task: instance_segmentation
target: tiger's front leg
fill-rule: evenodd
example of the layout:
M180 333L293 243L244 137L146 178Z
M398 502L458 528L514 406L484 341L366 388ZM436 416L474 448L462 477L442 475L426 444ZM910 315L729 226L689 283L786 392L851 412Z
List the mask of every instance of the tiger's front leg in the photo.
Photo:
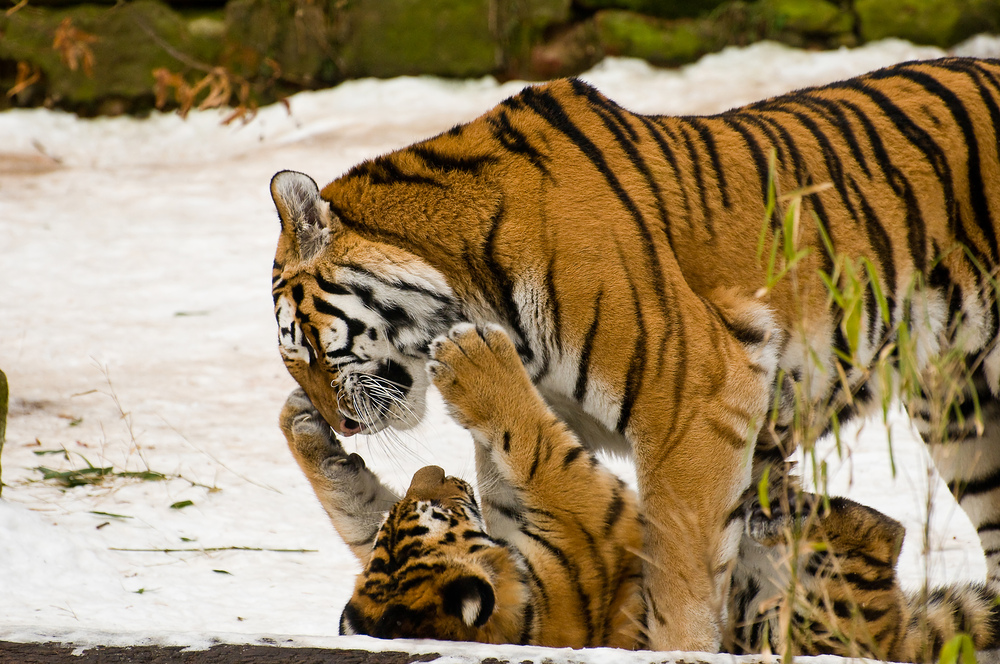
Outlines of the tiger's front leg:
M641 523L636 498L621 479L599 463L549 407L531 381L513 343L501 327L489 325L481 328L462 323L432 344L429 372L454 418L471 432L477 444L477 462L487 461L496 477L482 477L483 462L477 468L488 530L515 545L535 569L541 594L548 599L533 608L542 626L532 642L548 645L638 647L645 643L641 628L644 610L641 588ZM506 497L507 503L497 506L495 502Z
M686 345L653 369L632 371L627 377L640 385L618 425L633 448L645 526L643 551L646 555L644 582L648 611L647 626L652 650L718 650L726 623L725 600L729 564L736 558L742 533L740 525L728 519L750 482L754 442L767 415L781 337L767 311L756 303L730 299L723 294L715 298L712 312L693 306L684 310L686 326L702 332L686 337Z
M561 426L531 382L511 341L499 327L487 326L481 333L475 326L467 323L454 326L446 337L439 338L432 344L431 353L435 359L427 366L431 377L444 399L450 415L473 435L475 442L476 470L484 517L492 535L506 539L516 536L525 508L519 482L510 475L520 456L496 456L494 448L498 446L515 453L529 444L520 439L530 435L530 443L538 442L545 426Z
M377 532L386 513L400 498L384 485L357 454L348 454L302 389L298 388L288 396L280 416L280 426L291 450L338 533L363 565L367 563Z

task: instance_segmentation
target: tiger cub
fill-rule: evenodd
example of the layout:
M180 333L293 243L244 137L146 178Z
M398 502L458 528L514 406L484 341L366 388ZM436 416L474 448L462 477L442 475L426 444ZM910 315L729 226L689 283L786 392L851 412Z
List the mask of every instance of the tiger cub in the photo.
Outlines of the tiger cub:
M425 638L572 647L607 646L636 649L648 646L641 572L642 521L635 494L591 454L550 410L528 378L512 342L500 328L461 325L433 344L429 371L455 418L472 432L479 454L489 455L502 484L518 504L517 527L501 537L490 532L470 486L433 465L417 471L406 494L398 499L366 466L359 455L347 454L302 390L292 392L281 415L281 425L293 453L335 525L365 567L341 618L340 633L392 638ZM793 650L797 654L833 654L919 661L960 630L971 632L977 649L994 648L1000 623L991 592L981 586L936 591L924 612L916 595L903 595L894 572L904 532L902 525L877 511L839 497L826 504L807 494L789 494L767 511L751 497L729 519L743 522L744 534L726 602L731 625L723 645L731 653ZM797 590L789 603L791 533L798 530Z

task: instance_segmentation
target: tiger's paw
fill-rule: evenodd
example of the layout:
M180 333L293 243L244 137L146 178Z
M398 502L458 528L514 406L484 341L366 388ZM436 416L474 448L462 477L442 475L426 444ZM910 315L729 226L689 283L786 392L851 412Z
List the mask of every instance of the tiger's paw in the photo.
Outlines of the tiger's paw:
M279 419L279 424L291 450L304 469L307 467L318 468L329 460L345 460L349 457L329 424L325 421L301 388L297 388L290 393L286 400ZM362 468L365 462L361 461Z
M428 373L447 403L454 418L465 427L487 433L500 415L521 409L540 398L530 380L512 341L501 327L494 325L479 327L468 323L454 325L447 335L439 337L432 342L430 350L432 359L428 364Z

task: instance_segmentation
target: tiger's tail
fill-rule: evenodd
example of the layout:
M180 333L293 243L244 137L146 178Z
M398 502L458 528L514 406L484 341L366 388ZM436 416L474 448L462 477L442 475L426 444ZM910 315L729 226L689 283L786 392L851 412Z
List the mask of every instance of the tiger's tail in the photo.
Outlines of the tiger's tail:
M899 661L938 661L943 648L958 635L968 635L976 651L1000 651L1000 586L992 583L967 583L940 587L927 592L910 592L905 596L910 609L910 622L907 630L903 649L906 654Z

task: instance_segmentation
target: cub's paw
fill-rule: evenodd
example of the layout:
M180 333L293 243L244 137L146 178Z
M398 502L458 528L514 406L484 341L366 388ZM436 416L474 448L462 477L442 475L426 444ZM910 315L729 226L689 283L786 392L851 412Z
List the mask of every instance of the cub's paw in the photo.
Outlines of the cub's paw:
M355 485L363 475L370 474L363 458L356 453L351 453L346 456L329 456L320 463L320 471L322 475L336 485Z
M446 336L439 337L432 342L430 350L432 359L428 364L429 375L449 406L454 417L466 427L475 428L487 426L497 413L517 409L540 398L531 383L513 343L501 327L494 325L478 327L468 323L454 325Z
M327 458L346 458L347 454L329 425L322 417L301 388L296 388L287 398L279 419L279 424L294 455L303 467L318 467Z

